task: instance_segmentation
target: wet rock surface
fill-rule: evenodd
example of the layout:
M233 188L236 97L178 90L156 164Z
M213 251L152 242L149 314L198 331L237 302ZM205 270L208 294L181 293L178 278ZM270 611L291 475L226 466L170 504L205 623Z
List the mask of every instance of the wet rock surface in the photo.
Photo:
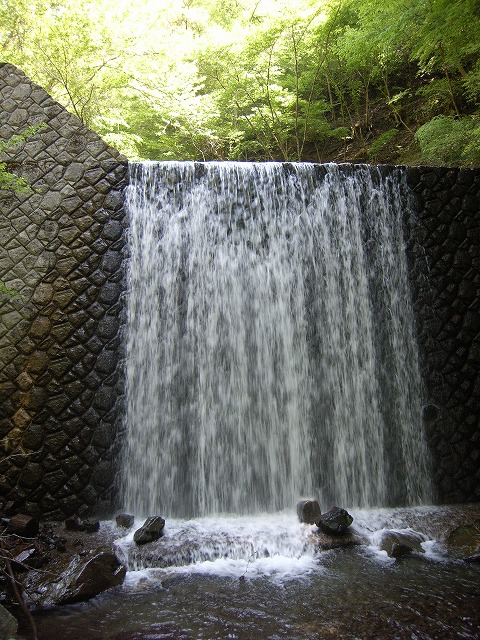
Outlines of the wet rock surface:
M81 552L72 556L58 556L48 563L48 574L44 572L30 573L25 582L27 593L35 594L28 597L31 604L37 606L64 605L87 600L111 588L122 584L126 571L115 554L109 549L98 549Z
M296 508L297 514L299 521L303 523L312 524L316 523L319 519L321 515L321 509L319 504L317 500L311 499L307 499L305 500L300 500L297 504Z
M330 535L337 535L344 534L353 521L353 518L344 508L334 507L327 512L322 514L315 523L323 533Z
M374 540L379 549L386 552L389 557L398 558L409 554L413 552L424 553L422 543L429 539L425 535L411 529L395 530L384 529L378 532L375 536Z
M157 540L163 536L163 532L165 525L165 520L159 516L154 516L147 519L141 528L134 533L134 542L138 545L143 545Z
M461 525L453 529L448 535L446 539L446 547L451 554L468 559L472 562L476 562L475 558L480 556L480 519L468 524Z
M73 531L66 528L64 523L41 523L38 534L33 538L21 537L15 534L4 534L1 539L2 555L8 558L21 590L25 602L28 607L40 607L65 604L89 599L108 589L122 584L126 570L121 564L113 548L113 541L118 534L114 527L105 527L89 533L85 529ZM6 592L2 595L6 604L14 602L13 595L5 582Z
M118 514L115 519L117 526L125 528L130 528L134 525L135 518L133 515L129 514L121 513L123 514Z
M330 535L320 530L313 532L308 539L321 551L325 551L344 548L361 545L367 545L369 541L368 537L358 531L350 530L346 533Z

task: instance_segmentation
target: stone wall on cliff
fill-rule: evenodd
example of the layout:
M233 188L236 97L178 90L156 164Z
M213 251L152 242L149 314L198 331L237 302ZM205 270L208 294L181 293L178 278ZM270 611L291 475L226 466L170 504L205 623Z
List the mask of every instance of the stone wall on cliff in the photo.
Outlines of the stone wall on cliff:
M14 66L0 64L0 139L8 140L29 126L43 123L42 128L20 145L7 148L1 159L6 162L8 170L29 180L33 192L24 194L0 190L0 282L3 286L0 296L0 492L4 501L15 501L22 510L57 519L73 513L100 512L111 508L117 442L115 435L122 402L122 382L120 370L124 236L123 189L128 162Z

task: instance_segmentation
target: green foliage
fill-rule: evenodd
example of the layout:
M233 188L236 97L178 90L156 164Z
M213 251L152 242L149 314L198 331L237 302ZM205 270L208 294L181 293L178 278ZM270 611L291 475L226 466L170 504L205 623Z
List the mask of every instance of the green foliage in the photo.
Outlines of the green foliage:
M419 144L423 160L428 164L454 166L478 166L480 162L480 120L476 118L468 118L456 119L451 116L437 116L419 128L415 137Z
M30 193L31 189L27 181L23 178L17 176L11 173L7 169L7 164L4 162L0 162L0 190L10 190L15 191L21 193Z
M399 131L396 129L391 129L382 133L370 146L368 150L368 156L370 160L375 161L377 160L381 152L387 147L389 147L398 135Z
M447 148L430 153L433 143L428 134L442 123L450 147L466 128L472 133L480 113L480 8L478 0L300 0L293 3L286 0L144 0L141 11L132 3L115 0L0 0L0 47L3 59L18 65L55 98L130 158L177 159L327 160L332 159L375 160L387 150L397 150L396 135L413 142L415 130L424 158L452 157L465 164L478 163L475 147L477 138L454 155ZM398 145L398 161L403 161Z
M4 297L10 299L12 299L20 296L20 294L15 290L8 287L1 282L0 283L0 297Z

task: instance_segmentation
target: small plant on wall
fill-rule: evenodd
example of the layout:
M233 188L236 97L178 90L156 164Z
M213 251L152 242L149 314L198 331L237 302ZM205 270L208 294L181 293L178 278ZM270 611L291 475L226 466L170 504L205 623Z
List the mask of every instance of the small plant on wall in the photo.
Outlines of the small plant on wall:
M34 193L30 185L26 179L18 176L8 171L8 167L7 162L0 162L0 190L5 190L14 191L18 193ZM16 146L23 142L32 136L38 131L46 125L42 122L41 124L27 127L22 133L14 135L8 139L0 142L0 155L8 149Z
M8 165L5 160L0 163L0 191L12 191L16 193L33 193L33 189L26 179L18 176L8 170ZM42 124L29 126L23 132L14 135L6 140L0 141L0 154L20 144L32 136L41 129L45 127L45 123L40 123ZM18 295L16 291L8 287L0 280L0 297L12 298Z

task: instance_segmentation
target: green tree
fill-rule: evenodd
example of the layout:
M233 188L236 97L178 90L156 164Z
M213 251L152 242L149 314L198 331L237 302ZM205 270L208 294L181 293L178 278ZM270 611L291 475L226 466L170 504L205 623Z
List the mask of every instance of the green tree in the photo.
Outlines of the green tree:
M144 0L141 11L135 6L115 0L0 0L0 48L4 59L16 64L105 139L132 158L328 160L345 159L445 162L446 156L464 163L477 163L475 149L453 155L428 141L430 131L446 131L462 140L466 130L474 132L480 112L480 9L478 0L300 0L294 3L284 0Z

